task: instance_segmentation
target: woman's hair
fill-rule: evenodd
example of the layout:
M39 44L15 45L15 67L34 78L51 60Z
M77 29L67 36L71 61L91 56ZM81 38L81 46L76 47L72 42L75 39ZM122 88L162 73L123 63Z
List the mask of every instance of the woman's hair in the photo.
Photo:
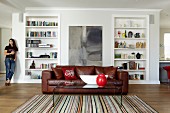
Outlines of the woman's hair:
M13 47L16 49L18 49L16 45L15 40L11 38L10 40L9 38L9 42L11 40L13 43ZM9 45L11 48L10 42Z

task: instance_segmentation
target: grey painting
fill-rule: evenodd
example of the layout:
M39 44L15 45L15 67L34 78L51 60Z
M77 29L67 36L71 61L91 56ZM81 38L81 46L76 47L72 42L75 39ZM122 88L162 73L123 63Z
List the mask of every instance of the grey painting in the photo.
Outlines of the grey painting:
M69 29L69 65L77 65L88 66L93 65L98 66L102 66L102 27L100 26L70 26Z

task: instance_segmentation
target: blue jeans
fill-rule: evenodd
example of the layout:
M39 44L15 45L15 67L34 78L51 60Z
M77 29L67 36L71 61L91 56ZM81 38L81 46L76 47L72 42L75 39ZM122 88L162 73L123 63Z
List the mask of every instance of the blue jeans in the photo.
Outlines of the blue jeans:
M11 80L15 70L15 61L14 60L9 58L5 58L6 74L6 80Z

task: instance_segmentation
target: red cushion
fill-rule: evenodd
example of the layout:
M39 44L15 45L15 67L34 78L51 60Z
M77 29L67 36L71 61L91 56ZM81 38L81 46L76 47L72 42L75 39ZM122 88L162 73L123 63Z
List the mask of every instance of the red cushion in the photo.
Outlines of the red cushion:
M64 74L65 80L76 80L77 78L74 71L74 68L62 68L62 70Z

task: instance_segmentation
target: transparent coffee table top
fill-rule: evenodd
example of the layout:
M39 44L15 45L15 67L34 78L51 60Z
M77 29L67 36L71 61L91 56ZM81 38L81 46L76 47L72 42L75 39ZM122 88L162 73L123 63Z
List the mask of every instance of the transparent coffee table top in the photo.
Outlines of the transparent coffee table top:
M72 88L72 89L76 88L74 89L81 88L87 89L85 88L90 89L90 88L93 89L101 88L104 89L110 89L114 88L119 89L119 87L115 87L113 84L113 86L109 85L103 86L105 87L100 87L96 84L88 84L84 85L65 85L57 86L55 87L62 88L69 88L67 89Z

